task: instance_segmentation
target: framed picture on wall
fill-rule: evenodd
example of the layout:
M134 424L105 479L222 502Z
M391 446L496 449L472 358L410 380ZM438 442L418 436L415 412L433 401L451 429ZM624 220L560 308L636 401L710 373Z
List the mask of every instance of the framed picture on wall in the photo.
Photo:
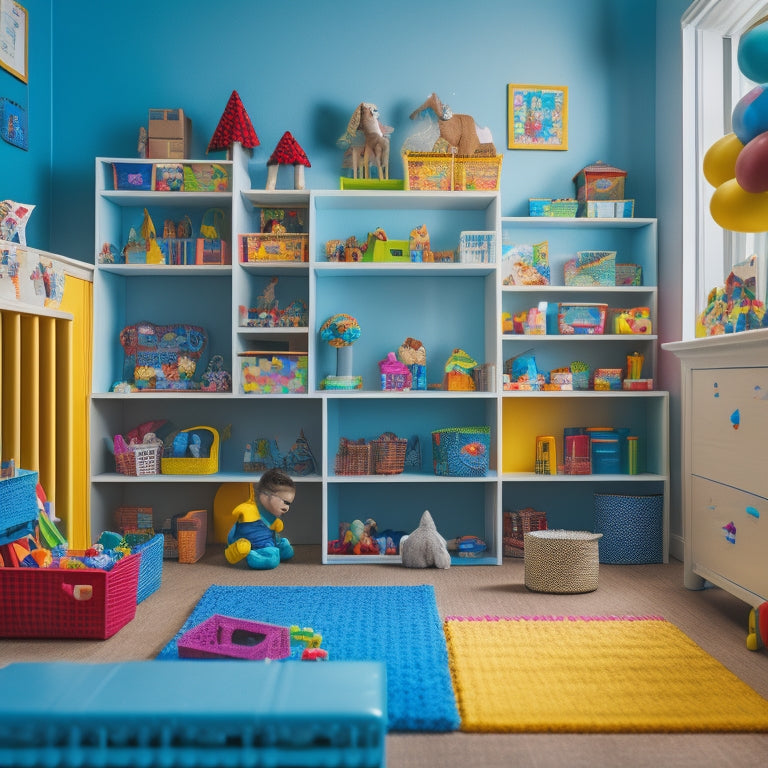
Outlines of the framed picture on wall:
M534 85L527 84L508 84L508 145L509 149L566 150L568 146L568 88L564 86Z
M28 84L28 14L26 9L14 0L0 0L0 66L24 82Z

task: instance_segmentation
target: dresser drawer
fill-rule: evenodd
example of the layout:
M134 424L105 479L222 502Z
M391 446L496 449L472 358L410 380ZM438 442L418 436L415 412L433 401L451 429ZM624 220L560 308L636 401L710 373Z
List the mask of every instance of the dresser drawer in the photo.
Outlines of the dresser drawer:
M768 500L698 477L692 477L692 489L691 530L685 534L691 537L694 569L701 564L759 597L763 602L768 599Z
M748 492L768 497L768 466L766 462L764 446L768 437L768 367L753 368L701 369L692 371L691 401L691 470L694 475L721 482Z

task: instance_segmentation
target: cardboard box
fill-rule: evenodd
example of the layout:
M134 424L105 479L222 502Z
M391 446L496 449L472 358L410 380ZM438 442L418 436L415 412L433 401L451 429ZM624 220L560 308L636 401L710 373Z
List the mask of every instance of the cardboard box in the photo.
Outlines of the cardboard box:
M160 139L188 139L191 133L191 122L190 118L186 117L182 109L149 109L148 132L148 137Z
M188 139L159 139L150 137L148 141L148 157L154 159L186 159L189 154Z

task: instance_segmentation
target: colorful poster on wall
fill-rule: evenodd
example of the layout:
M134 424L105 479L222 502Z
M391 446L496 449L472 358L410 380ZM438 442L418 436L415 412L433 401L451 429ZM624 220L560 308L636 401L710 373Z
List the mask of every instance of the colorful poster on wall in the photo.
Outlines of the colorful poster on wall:
M567 119L568 103L568 88L563 86L524 85L508 84L508 147L514 149L566 150L568 145Z
M0 66L7 70L24 82L28 83L28 15L26 9L14 0L0 0Z

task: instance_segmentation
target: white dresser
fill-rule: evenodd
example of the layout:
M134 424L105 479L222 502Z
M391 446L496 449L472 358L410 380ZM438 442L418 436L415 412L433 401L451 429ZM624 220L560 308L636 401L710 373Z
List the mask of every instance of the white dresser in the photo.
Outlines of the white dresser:
M768 328L686 342L666 343L662 348L675 354L682 364L682 469L684 542L684 582L688 589L701 589L705 579L755 607L768 600Z

